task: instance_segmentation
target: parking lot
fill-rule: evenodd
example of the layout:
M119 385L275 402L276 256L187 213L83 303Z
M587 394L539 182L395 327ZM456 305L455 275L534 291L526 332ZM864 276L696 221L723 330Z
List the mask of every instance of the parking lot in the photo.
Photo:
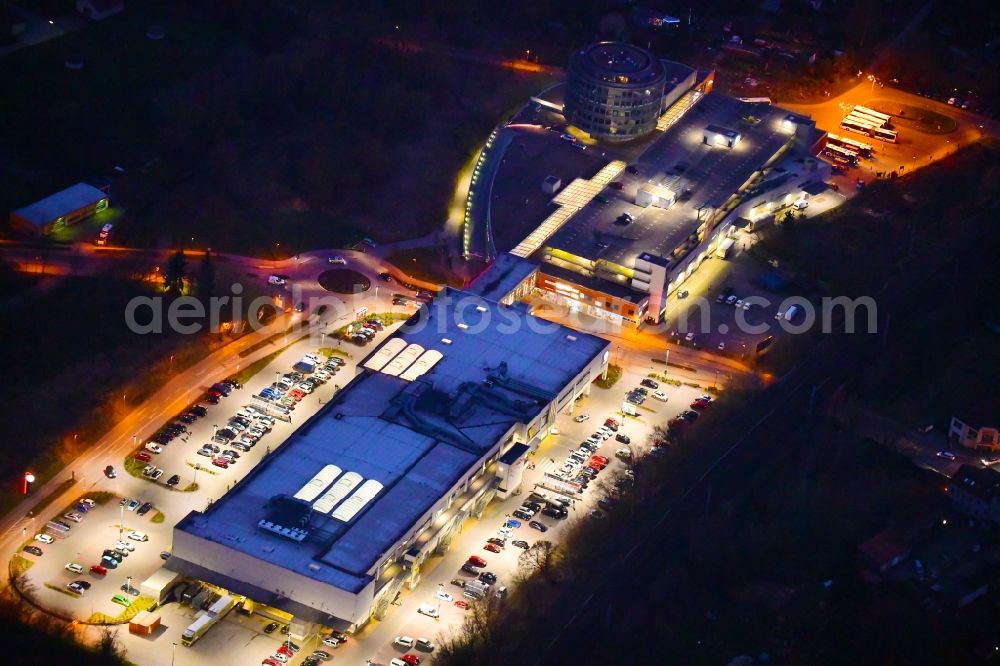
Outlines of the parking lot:
M653 389L646 387L650 396L636 410L636 416L621 416L625 395L647 377L648 367L626 367L619 382L609 390L592 387L591 395L577 401L574 415L559 414L553 433L547 436L525 470L520 492L506 500L490 503L480 519L470 518L448 552L425 563L420 584L413 591L403 590L385 620L371 623L337 649L322 645L317 637L300 643L301 651L287 662L297 666L316 648L332 654L335 663L364 665L368 659L382 665L408 654L424 659L434 654L393 643L398 635L437 642L459 626L468 611L454 602L472 602L452 580L470 581L478 577L460 571L471 554L486 560L482 571L494 574L497 580L489 587L493 592L509 585L518 569L518 556L525 550L514 545L514 541L522 541L529 547L541 539L559 543L568 525L598 509L603 479L624 473L628 465L614 455L622 447L646 452L648 436L654 425L663 425L688 407L701 390L661 383L657 389L667 398L665 402L652 397ZM601 440L594 452L610 461L588 488L570 501L566 519L534 516L515 527L509 522L536 487L555 499L558 494L535 485L555 482L550 475L564 465L567 458L611 416L623 424L617 432L630 438L629 448L611 436ZM219 653L238 663L258 663L275 653L284 637L278 632L264 633L269 620L234 611L190 648L178 646L177 664L216 664ZM169 647L192 621L195 613L189 606L171 603L160 609L164 625L151 637L123 635L131 656L142 663L169 664ZM484 549L491 539L503 539L499 531L507 524L512 525L499 554ZM158 558L157 536L151 535L151 543L139 544L137 552L146 547L145 559ZM108 596L124 579L100 589L101 598ZM222 403L233 414L239 405L231 397ZM157 563L143 560L141 569L148 575ZM528 526L532 520L547 527L545 533ZM287 427L274 437L275 444L292 430ZM226 472L246 473L238 464ZM196 447L199 440L192 438L183 446ZM282 356L294 362L295 353ZM419 612L421 605L430 615ZM258 386L265 381L262 373ZM577 420L585 413L587 420Z
M105 477L81 490L81 496L98 491L109 494L103 503L80 515L80 523L62 517L71 507L52 506L23 529L25 541L41 550L40 556L24 552L20 555L32 563L26 578L36 589L35 595L44 607L84 620L96 612L118 617L123 607L110 601L131 576L131 585L136 589L165 562L160 555L170 551L173 525L192 510L202 510L248 473L264 456L282 444L289 435L334 395L338 385L346 385L354 375L356 361L365 353L353 344L343 343L344 365L326 382L298 401L291 413L291 423L275 418L271 429L248 451L236 451L240 456L224 468L212 463L213 458L196 453L209 442L223 451L235 447L211 440L246 405L262 406L262 401L252 399L304 357L317 351L317 340L307 338L293 343L241 388L232 391L215 405L207 404L206 415L186 425L187 431L174 437L156 454L145 447L149 440L134 438L135 451L151 458L135 462L137 477L127 472L122 458L105 461L116 471L113 479ZM90 567L101 563L104 550L113 550L119 539L119 526L123 524L123 541L136 549L120 556L122 562L103 575L90 572ZM44 528L49 518L58 518L71 527L66 535ZM79 595L65 588L67 584L77 580L89 582L92 586ZM162 471L155 480L141 476L143 468L151 464ZM33 533L53 532L52 544L32 540ZM134 541L126 535L136 529L148 535L148 541ZM69 562L82 566L79 575L64 569ZM391 331L386 329L375 336L374 345L384 339ZM176 631L175 642L186 626L170 628L168 635ZM147 501L150 505L144 515L137 515ZM179 476L176 484L166 485L173 475ZM120 497L126 500L125 506L118 505ZM189 410L178 409L178 417ZM133 637L123 636L128 645Z

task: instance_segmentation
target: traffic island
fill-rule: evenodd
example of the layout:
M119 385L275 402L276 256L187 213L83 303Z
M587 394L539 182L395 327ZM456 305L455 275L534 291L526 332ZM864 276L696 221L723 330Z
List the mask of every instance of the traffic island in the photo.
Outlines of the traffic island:
M334 293L345 294L355 294L364 292L369 290L372 282L363 274L352 269L343 268L327 270L317 278L321 288Z

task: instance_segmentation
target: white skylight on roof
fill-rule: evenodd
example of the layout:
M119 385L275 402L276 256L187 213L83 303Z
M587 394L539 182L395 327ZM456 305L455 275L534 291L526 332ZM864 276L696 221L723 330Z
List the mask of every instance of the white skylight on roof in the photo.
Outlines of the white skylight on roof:
M325 466L293 496L297 499L304 500L311 503L317 497L339 476L342 470L335 465L330 464Z
M328 513L345 497L356 487L362 482L363 478L361 475L355 472L347 472L318 500L314 503L312 509L320 513Z
M340 520L344 522L348 522L369 502L382 490L383 485L377 481L369 479L349 498L341 504L339 508L331 514L333 518Z

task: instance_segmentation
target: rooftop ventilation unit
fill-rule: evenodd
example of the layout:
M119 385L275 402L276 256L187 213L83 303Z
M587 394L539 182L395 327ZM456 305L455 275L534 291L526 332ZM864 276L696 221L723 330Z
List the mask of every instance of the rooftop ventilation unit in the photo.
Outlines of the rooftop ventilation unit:
M303 541L309 533L308 530L303 530L296 528L285 527L275 523L262 519L257 523L258 528L299 543Z

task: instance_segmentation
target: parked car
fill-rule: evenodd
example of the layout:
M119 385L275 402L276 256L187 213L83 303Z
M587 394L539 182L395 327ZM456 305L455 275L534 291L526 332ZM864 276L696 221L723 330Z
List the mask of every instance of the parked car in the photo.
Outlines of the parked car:
M32 545L28 545L23 548L23 551L36 556L43 556L43 551L39 548Z
M146 502L141 505L137 511L137 515L144 515L150 511L153 505L149 502Z
M99 576L103 576L107 575L107 570L105 566L99 565L92 565L89 570L91 573Z
M484 549L490 552L495 553L501 553L501 547L493 543L487 543L484 547Z
M104 473L107 478L114 479L117 475L115 470L113 466L109 465L104 468Z
M417 612L432 618L436 618L440 617L440 613L436 606L428 603L424 603L418 607Z
M538 531L542 532L546 532L549 528L545 525L537 521L532 521L529 523L529 527Z

